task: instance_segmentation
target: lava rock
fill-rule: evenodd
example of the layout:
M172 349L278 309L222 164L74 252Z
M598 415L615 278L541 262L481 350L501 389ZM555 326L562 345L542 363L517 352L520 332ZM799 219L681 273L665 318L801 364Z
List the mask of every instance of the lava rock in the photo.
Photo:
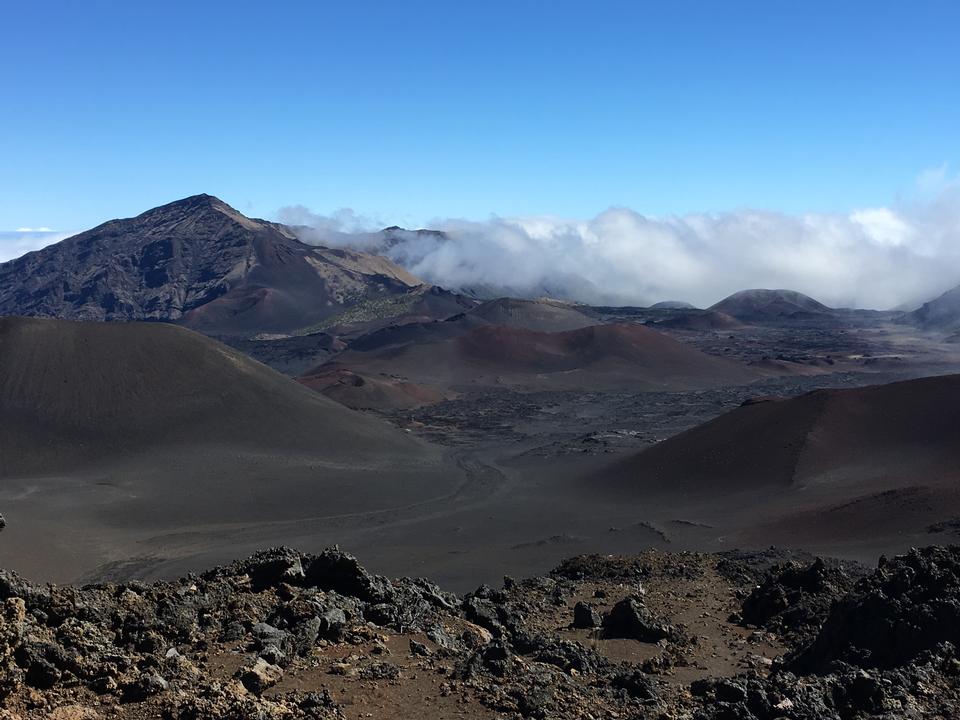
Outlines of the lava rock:
M534 653L534 660L556 666L566 671L575 670L581 674L591 674L608 665L608 661L595 651L587 648L577 642L563 639L549 639Z
M876 571L856 584L853 590L835 603L813 643L790 661L790 668L796 671L824 670L837 660L862 668L898 668L934 650L945 641L960 646L960 547L941 547L933 546L890 559L882 558Z
M637 598L629 597L618 602L604 618L602 624L604 636L610 638L628 638L650 643L654 643L672 637L675 633L675 629L670 625L654 617L646 607Z
M612 686L626 691L629 696L642 701L656 701L659 697L659 693L655 684L645 674L638 670L621 672L613 675L610 681Z
M766 576L762 583L747 596L741 606L740 619L743 624L762 627L785 635L796 644L809 641L825 620L834 601L850 590L855 581L839 564L829 564L819 558L809 565L794 562L775 566Z
M257 553L245 562L245 569L251 580L251 584L254 590L262 590L268 588L275 587L281 583L299 584L306 578L302 564L302 556L296 551L283 547L278 547Z
M162 677L154 673L144 673L134 681L123 685L121 689L121 700L124 702L141 702L153 696L165 691L169 688L168 682Z
M251 667L241 669L238 673L239 679L246 689L258 696L266 690L279 682L284 672L279 666L272 664L261 658L257 658Z
M334 548L325 550L319 555L307 559L305 570L305 583L310 586L339 593L346 596L355 597L370 603L390 603L395 595L393 587L387 579L369 574L354 556Z
M409 643L409 648L412 655L417 656L426 657L432 654L429 648L423 643L411 639Z
M471 622L490 631L495 636L501 635L503 631L503 626L500 621L496 606L493 601L482 597L474 596L466 598L463 602L463 608L466 618Z
M590 629L600 626L602 619L598 612L590 604L583 602L579 602L574 606L572 627L580 629Z

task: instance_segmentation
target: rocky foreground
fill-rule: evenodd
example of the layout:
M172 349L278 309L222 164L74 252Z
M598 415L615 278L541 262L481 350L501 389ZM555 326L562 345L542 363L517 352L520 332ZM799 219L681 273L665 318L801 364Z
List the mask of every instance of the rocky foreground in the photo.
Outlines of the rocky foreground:
M483 587L460 598L423 579L390 580L369 573L353 557L334 548L313 556L278 547L228 566L172 582L63 587L34 585L9 572L0 572L0 718L405 718L696 718L706 720L960 717L960 547L931 547L881 562L874 571L780 553L707 555L652 552L634 557L581 556L564 562L548 576L516 581L505 577L502 589Z

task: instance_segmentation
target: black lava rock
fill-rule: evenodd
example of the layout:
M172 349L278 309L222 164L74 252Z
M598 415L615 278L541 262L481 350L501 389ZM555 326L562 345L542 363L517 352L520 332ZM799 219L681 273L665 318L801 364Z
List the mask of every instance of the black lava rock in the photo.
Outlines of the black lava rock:
M597 627L601 624L602 619L598 612L590 605L584 602L579 602L574 606L572 627L580 629L589 629Z
M675 634L675 630L672 626L653 616L638 598L628 597L617 603L605 617L602 624L604 636L610 638L628 638L651 643L670 638Z

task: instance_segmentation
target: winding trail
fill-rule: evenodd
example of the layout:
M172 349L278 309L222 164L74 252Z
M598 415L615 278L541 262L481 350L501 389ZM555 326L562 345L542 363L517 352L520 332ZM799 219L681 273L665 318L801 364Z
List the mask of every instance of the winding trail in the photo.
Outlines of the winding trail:
M286 544L314 536L321 537L335 535L344 543L372 530L382 531L416 524L480 506L507 492L516 480L516 473L499 467L475 451L458 449L449 452L448 457L464 474L464 481L451 492L415 503L365 512L324 515L287 520L229 524L200 525L138 539L131 543L140 549L136 556L106 562L83 576L83 582L99 582L132 577L151 579L179 573L184 562L199 554L208 557L222 555L225 560L235 558L238 547Z

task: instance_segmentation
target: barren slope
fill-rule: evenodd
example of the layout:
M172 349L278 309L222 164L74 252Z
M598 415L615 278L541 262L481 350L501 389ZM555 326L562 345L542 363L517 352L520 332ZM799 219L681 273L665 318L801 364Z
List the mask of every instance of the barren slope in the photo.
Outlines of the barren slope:
M563 332L539 332L501 325L477 324L470 313L459 321L392 328L362 339L327 365L327 369L346 369L372 374L395 374L413 382L448 387L463 385L506 385L543 388L581 387L646 389L653 388L692 388L749 382L757 377L754 372L734 362L705 354L653 330L634 323L591 326Z
M858 389L818 391L789 400L776 400L749 404L666 441L615 465L606 476L605 490L620 498L632 497L638 501L698 505L701 518L707 515L738 529L740 541L755 543L788 542L802 547L883 544L898 536L901 544L937 522L948 522L960 515L960 375L919 379Z
M447 494L460 483L462 475L438 451L373 418L353 412L229 348L183 328L163 324L77 323L51 320L8 318L0 320L0 506L10 522L0 554L17 560L17 566L49 558L54 576L91 570L97 561L122 559L138 553L131 537L189 528L193 531L219 526L259 528L272 542L285 539L284 523L311 518L378 511ZM209 551L218 544L215 536L181 548L180 552ZM74 553L78 568L62 565Z

